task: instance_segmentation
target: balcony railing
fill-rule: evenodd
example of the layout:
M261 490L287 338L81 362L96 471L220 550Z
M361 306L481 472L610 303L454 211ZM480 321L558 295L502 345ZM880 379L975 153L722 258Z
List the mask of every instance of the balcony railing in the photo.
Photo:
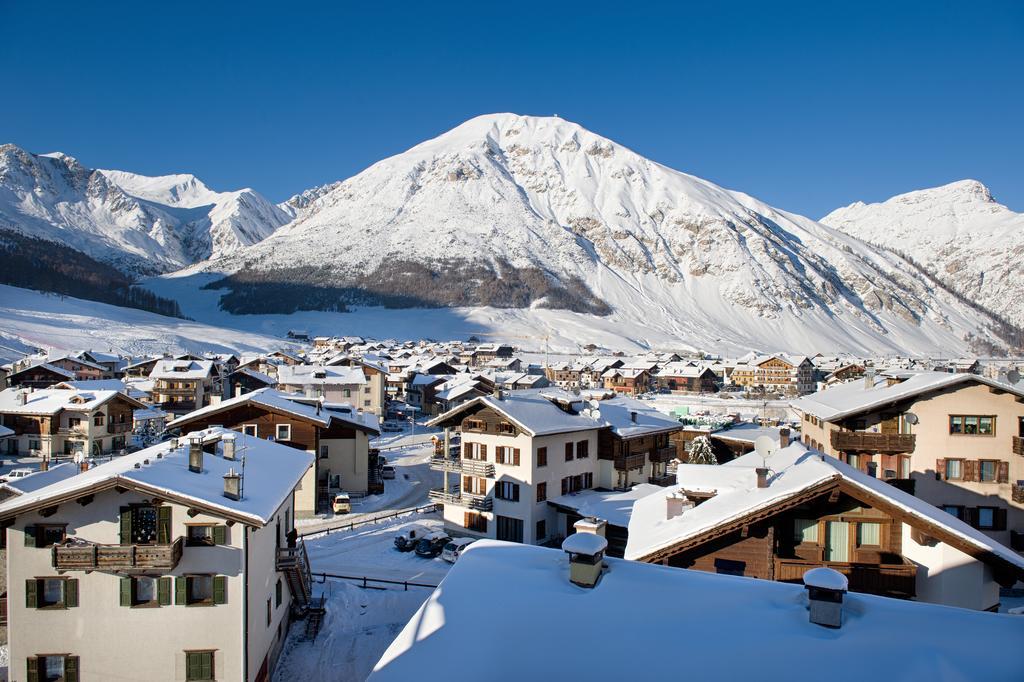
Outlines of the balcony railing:
M630 470L643 468L646 457L644 453L635 453L614 458L614 468L617 470Z
M431 489L428 493L429 499L439 502L465 507L476 510L489 511L493 508L493 499L488 496L461 492L458 486L455 486L446 493L443 489Z
M832 431L831 436L831 443L833 448L839 451L850 452L899 453L910 453L914 451L916 436L911 434L888 434L853 431Z
M667 462L677 457L677 450L675 446L668 446L666 447L659 448L652 450L649 454L649 458L652 463L659 462L657 463Z
M493 464L476 460L457 458L432 457L430 463L431 469L449 472L461 473L472 476L491 478L495 477L495 468Z
M1020 437L1014 436L1012 439L1012 450L1014 454L1020 455L1024 456L1024 437Z
M121 434L130 432L134 425L130 422L118 423L108 422L107 427L107 433L112 434Z
M665 487L673 485L677 482L677 478L675 474L669 474L667 473L659 476L652 476L648 478L648 482L651 484Z
M813 568L824 566L834 569L848 578L850 591L889 596L913 597L916 593L916 578L917 566L913 564L865 564L809 561L796 559L775 559L775 580L782 582L800 582L807 571Z
M196 403L193 401L179 401L177 402L169 401L156 404L158 407L166 411L173 412L188 412L196 410Z
M72 545L55 545L52 550L52 565L59 570L117 570L140 569L171 570L176 567L182 556L183 538L179 537L172 544L140 545L114 545L94 544Z
M153 394L178 396L195 395L196 391L196 387L185 388L173 387L165 387L157 385L152 390Z

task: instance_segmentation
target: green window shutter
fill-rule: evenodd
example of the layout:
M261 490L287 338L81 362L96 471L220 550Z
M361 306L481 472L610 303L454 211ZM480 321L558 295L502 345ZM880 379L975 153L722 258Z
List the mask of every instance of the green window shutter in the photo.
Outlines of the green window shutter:
M64 607L69 608L78 607L79 603L79 583L78 579L69 579L65 581L64 590Z
M157 540L158 544L170 544L171 540L171 507L168 505L161 505L158 509L158 519Z
M226 534L227 536L227 527L224 525L217 525L213 527L213 540L215 545L223 545L227 544Z
M175 577L175 604L180 605L185 605L187 602L187 577Z
M29 547L37 547L36 534L36 526L32 525L27 525L24 530L24 546Z
M30 579L25 581L26 593L26 608L38 608L38 582L34 579Z
M120 606L125 607L130 607L132 604L132 585L133 581L132 578L120 578Z
M27 682L39 682L38 662L38 658L34 657L29 657L27 660L27 677L26 675Z
M206 680L214 680L213 667L213 653L209 652L200 653L200 664L201 679Z
M79 657L75 656L64 656L64 682L79 682Z
M198 680L201 666L200 661L200 654L196 653L186 653L186 680Z
M124 545L132 543L132 524L131 507L120 507L120 543Z
M158 579L158 603L162 606L167 606L171 604L171 577L162 577Z
M213 600L214 604L226 604L226 583L227 577L218 575L213 577Z

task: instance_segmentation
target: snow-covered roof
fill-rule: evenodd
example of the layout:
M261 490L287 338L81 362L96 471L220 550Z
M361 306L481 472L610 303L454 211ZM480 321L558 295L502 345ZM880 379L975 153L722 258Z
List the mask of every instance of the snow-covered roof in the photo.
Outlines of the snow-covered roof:
M139 407L143 407L141 403L115 390L82 391L69 389L42 389L26 392L21 389L10 388L0 392L0 413L42 415L53 415L63 410L90 411L98 408L110 400L119 396ZM16 397L18 393L25 393L25 404L21 405L17 404Z
M560 550L480 539L466 549L444 579L383 654L370 678L372 682L416 680L431 670L450 682L486 679L498 682L538 679L594 680L677 679L681 674L694 679L791 679L802 670L820 671L834 682L878 680L982 680L1000 682L1020 679L1019 645L1024 637L1024 618L861 594L847 594L844 599L842 628L829 630L809 621L807 592L803 586L606 558L607 569L592 590L569 583L568 556ZM609 646L616 652L656 652L643 657L610 654ZM680 633L728 633L727 637L684 636ZM495 617L480 621L482 604ZM612 640L593 634L607 630Z
M37 362L12 372L12 377L22 373L37 369L43 369L48 371L70 379L74 379L76 375L73 371L56 366L46 362Z
M128 394L128 388L122 379L97 379L95 380L75 380L63 381L54 385L54 388L64 388L82 391L112 390Z
M597 405L601 418L611 426L613 431L622 438L628 438L676 431L680 431L684 428L680 422L661 412L651 408L646 403L630 398L620 397L598 401ZM637 415L634 422L632 414Z
M258 371L250 367L240 367L231 374L239 374L251 377L269 386L273 386L277 384L277 380L267 374Z
M210 360L190 360L162 359L157 362L148 376L152 379L204 379L209 377L213 369L214 362Z
M1024 572L1024 558L948 513L883 481L870 476L833 457L810 452L798 441L772 455L768 463L772 473L767 487L758 489L755 468L762 466L763 460L757 453L750 453L722 465L679 465L677 472L677 484L663 489L665 495L681 492L715 493L711 498L673 518L667 518L664 495L654 495L642 498L635 503L628 527L628 539L624 556L628 559L640 559L762 510L773 507L818 486L841 481L874 497L883 499L909 516L938 528L982 553L990 553Z
M489 407L502 414L532 436L579 431L608 427L607 421L584 414L571 414L559 408L548 396L555 396L582 404L578 396L552 389L531 389L507 393L500 399L492 395L480 396L450 410L428 422L430 426L438 425L459 413L480 406Z
M893 403L914 398L926 393L972 383L980 383L1024 397L1020 388L978 375L970 374L954 374L942 372L919 372L907 374L903 381L889 385L889 376L877 375L873 378L871 388L867 387L867 378L837 385L797 399L790 403L793 408L828 421L832 421L881 407Z
M325 365L283 365L278 368L278 384L283 385L360 385L368 383L361 367Z
M737 424L732 425L720 430L714 431L714 437L729 440L752 443L759 437L766 436L778 441L780 437L780 427L762 426L748 422L742 422Z
M250 404L296 416L325 428L329 426L332 420L338 420L361 430L379 433L378 418L372 414L358 411L348 405L334 405L332 410L322 404L318 407L319 401L269 388L263 388L204 407L177 418L167 424L168 428L177 428L242 405Z
M6 501L0 505L0 518L9 518L57 498L68 498L92 490L118 485L123 487L157 493L255 525L264 526L292 492L313 461L313 455L298 449L238 433L224 428L212 428L185 436L176 449L169 441L117 458L83 472ZM201 436L206 444L217 441L224 435L234 436L239 457L245 456L243 499L233 500L223 495L223 476L230 469L240 472L241 460L228 460L219 455L204 453L202 473L191 472L188 467L188 438Z
M45 471L38 471L21 478L14 478L4 482L2 486L20 495L30 493L56 482L62 481L79 473L79 468L77 464L72 462L66 462L51 467Z
M550 505L574 510L581 516L586 517L590 516L605 520L611 525L627 529L634 504L638 499L665 491L663 487L642 482L625 491L603 491L588 489L547 500Z

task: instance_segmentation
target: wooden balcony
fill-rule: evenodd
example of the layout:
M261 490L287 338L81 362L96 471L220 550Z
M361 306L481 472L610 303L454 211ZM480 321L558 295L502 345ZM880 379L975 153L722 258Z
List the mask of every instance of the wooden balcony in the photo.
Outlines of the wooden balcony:
M183 538L179 537L172 544L156 545L105 545L101 544L57 545L52 548L52 566L58 570L105 570L116 571L137 569L174 570L182 556Z
M654 463L668 462L677 457L677 448L674 446L669 446L660 448L652 450L649 454L649 460Z
M152 393L156 394L174 396L194 396L196 393L196 387L169 387L157 385L152 389Z
M493 464L476 460L453 457L448 458L440 457L432 457L430 463L430 468L436 470L448 472L462 473L467 475L488 478L493 478L495 475L495 469Z
M614 468L617 470L630 470L643 468L645 463L646 455L643 453L636 453L614 458Z
M1020 455L1024 456L1024 437L1013 436L1012 439L1012 450L1014 454Z
M129 422L119 423L114 423L108 422L107 427L107 434L123 434L131 432L133 428L133 424Z
M797 559L785 559L775 558L775 581L797 583L802 581L804 573L813 568L824 566L836 570L848 578L850 591L894 597L914 597L916 593L916 565L911 563L903 564L865 564L809 561Z
M446 493L441 489L431 489L428 493L429 499L442 503L465 507L476 510L489 511L493 508L493 500L490 496L465 493L461 493L458 486L454 486Z
M911 434L886 434L855 431L833 431L830 438L832 447L836 450L846 452L864 452L894 454L899 453L912 453L915 448L916 436Z

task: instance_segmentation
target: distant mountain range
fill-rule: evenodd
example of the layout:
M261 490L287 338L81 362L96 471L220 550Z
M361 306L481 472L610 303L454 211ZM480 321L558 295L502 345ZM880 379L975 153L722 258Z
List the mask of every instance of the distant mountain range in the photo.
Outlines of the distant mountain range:
M35 156L9 145L0 148L0 226L64 243L134 275L187 268L168 276L222 291L221 307L233 313L288 313L298 310L343 310L351 306L426 307L503 311L537 327L537 334L566 332L586 344L587 328L599 326L642 344L647 337L676 338L685 347L943 353L1003 351L1020 343L1019 330L986 309L1009 315L1014 311L985 300L985 287L971 288L919 249L908 250L920 264L893 252L899 245L863 227L872 208L854 204L817 222L660 165L564 119L499 114L475 118L436 138L376 164L352 178L310 190L276 206L250 190L217 194L189 175L152 178L116 171L90 171L64 155ZM969 243L958 257L970 261ZM992 254L989 268L1003 267Z

